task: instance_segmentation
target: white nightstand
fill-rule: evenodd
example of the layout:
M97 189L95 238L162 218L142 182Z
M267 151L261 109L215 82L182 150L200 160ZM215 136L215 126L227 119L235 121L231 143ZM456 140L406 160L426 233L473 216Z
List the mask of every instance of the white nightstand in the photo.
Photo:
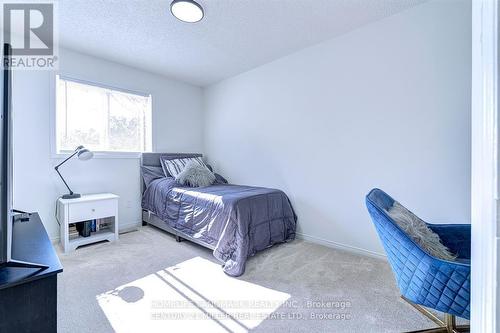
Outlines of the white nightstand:
M65 199L59 198L57 202L57 219L60 225L60 236L61 244L65 253L74 250L80 246L106 240L111 242L118 239L118 202L119 196L111 193L103 193L101 194L94 194L84 195L80 198L74 199ZM100 220L108 224L108 228L94 232L88 237L69 237L69 226L74 223L92 220Z

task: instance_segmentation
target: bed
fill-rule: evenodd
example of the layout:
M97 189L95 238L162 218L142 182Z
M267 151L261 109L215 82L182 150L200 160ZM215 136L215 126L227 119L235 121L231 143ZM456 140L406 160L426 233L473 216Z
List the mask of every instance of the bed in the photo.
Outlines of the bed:
M152 180L147 186L142 180L142 194L143 224L150 224L174 235L178 241L183 239L196 243L212 250L215 257L222 262L224 272L231 276L241 276L244 272L247 258L276 244L290 241L295 238L296 224L297 219L289 200L284 192L276 189L229 184L219 181L210 186L194 188L180 185L171 177L163 177ZM160 157L179 158L202 157L202 154L183 154L143 153L141 157L141 174L145 167L161 167Z

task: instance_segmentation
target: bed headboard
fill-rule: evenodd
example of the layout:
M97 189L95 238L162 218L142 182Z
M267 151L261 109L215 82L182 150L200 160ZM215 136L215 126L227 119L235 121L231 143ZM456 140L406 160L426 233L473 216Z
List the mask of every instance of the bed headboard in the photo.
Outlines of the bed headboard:
M160 157L165 156L172 158L182 158L197 157L201 157L204 155L197 153L142 153L141 156L140 166L150 166L161 167ZM145 184L143 180L142 173L142 167L141 169L141 193L143 193L145 189Z

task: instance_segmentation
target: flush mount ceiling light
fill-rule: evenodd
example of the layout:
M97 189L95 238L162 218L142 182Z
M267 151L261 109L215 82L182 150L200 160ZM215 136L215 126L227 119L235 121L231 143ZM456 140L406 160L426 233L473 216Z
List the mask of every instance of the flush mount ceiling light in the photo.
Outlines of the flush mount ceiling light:
M203 18L204 14L203 8L196 2L192 0L173 0L170 6L170 10L173 16L180 20L184 22L192 23L199 22Z

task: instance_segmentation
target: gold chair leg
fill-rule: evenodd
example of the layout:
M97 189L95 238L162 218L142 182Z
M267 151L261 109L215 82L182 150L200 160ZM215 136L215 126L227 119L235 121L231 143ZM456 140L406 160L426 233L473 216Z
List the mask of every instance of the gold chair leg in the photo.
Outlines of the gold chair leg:
M454 331L456 327L456 321L455 316L449 314L445 314L445 318L446 326L448 332L446 333L454 333Z
M456 325L456 316L449 314L445 314L444 321L439 318L433 313L425 308L419 305L414 303L408 299L403 296L401 296L402 299L421 313L438 325L439 327L431 329L427 329L415 331L407 332L408 333L461 333L470 332L470 325Z

